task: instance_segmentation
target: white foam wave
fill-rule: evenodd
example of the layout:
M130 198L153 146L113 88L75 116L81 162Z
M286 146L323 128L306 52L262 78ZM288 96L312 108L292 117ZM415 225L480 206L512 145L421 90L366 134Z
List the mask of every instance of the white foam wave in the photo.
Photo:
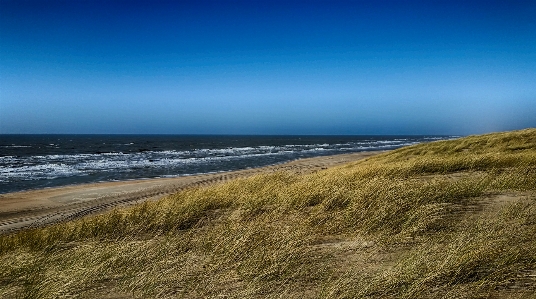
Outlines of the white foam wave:
M0 179L3 181L9 181L11 179L25 180L52 179L60 177L66 177L76 175L83 175L83 172L79 170L72 166L64 164L44 164L42 165L38 165L15 167L7 167L0 169Z

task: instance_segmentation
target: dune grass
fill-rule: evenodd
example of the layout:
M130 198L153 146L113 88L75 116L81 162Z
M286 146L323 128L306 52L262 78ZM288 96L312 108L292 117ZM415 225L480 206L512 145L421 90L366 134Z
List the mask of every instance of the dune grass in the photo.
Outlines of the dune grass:
M343 166L305 175L282 172L257 176L208 187L186 190L160 200L44 228L28 230L0 238L0 298L94 298L98 297L123 298L454 298L536 298L536 128L518 131L482 135L416 145L389 152Z

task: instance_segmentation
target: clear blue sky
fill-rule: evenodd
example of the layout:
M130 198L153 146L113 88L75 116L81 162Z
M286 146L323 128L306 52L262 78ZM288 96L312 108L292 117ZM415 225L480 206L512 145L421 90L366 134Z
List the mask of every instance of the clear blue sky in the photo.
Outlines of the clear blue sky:
M0 133L160 133L183 134L470 134L536 127L536 1L254 1L46 1L0 0Z

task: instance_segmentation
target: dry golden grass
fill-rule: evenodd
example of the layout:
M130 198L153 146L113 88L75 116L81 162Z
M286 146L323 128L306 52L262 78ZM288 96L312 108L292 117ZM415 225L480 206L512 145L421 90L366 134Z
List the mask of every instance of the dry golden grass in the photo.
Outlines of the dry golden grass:
M411 146L343 166L307 175L278 173L237 180L215 186L187 190L161 200L45 228L24 231L0 238L0 298L61 298L65 297L154 298L500 298L536 298L536 128L519 131L484 135Z

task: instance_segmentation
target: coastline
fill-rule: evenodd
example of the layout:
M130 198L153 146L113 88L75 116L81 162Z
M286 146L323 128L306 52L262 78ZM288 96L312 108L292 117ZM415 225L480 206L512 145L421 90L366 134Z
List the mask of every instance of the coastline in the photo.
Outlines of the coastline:
M362 159L384 152L383 151L362 152L300 159L280 164L243 170L166 178L105 182L58 187L0 194L0 234L9 233L27 228L43 226L54 223L76 219L87 215L101 213L116 207L128 206L150 200L156 200L190 187L202 186L274 171L289 171L297 173L308 173L344 164Z

